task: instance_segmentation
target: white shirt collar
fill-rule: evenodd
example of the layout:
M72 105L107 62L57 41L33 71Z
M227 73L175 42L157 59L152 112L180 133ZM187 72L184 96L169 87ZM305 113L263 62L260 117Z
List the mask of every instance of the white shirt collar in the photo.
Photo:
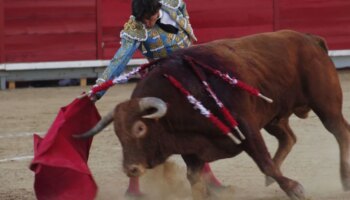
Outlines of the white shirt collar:
M159 18L161 22L161 23L165 24L169 24L174 26L177 27L178 27L176 22L172 19L168 13L160 9L159 12Z
M161 19L163 15L163 12L160 8L159 13L159 18L157 19Z

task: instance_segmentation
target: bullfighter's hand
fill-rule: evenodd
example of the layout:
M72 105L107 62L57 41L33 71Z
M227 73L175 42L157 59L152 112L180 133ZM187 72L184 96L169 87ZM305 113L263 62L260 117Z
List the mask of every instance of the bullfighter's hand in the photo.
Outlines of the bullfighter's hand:
M93 94L92 92L89 96L92 102L94 102L94 103L102 97L102 96L97 93ZM96 87L100 85L105 82L105 80L101 78L100 78L96 80L96 84L92 86L92 88Z

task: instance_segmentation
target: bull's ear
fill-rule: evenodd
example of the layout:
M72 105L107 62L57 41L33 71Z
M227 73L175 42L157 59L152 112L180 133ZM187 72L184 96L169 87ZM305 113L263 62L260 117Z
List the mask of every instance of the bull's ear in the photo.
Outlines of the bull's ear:
M146 135L148 127L147 129L147 127L145 123L140 120L139 120L135 122L132 127L131 131L134 137L135 136L137 138L141 138Z

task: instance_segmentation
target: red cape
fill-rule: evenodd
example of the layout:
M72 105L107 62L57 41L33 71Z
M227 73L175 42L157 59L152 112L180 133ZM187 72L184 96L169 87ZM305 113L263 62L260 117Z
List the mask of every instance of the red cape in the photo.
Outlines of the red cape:
M87 164L92 139L76 139L71 136L75 134L81 134L92 128L101 118L95 106L87 96L81 99L76 99L68 105L61 108L56 118L44 138L34 134L34 158L29 168L35 172L35 181L34 186L37 199L42 200L73 200L82 199L87 200L94 199L97 192L97 188Z

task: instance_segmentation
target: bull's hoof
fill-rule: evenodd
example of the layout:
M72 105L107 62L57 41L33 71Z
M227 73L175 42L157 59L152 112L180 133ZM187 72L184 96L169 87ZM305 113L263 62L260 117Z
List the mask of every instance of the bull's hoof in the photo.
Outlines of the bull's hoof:
M305 194L304 189L302 185L298 183L296 183L287 193L290 198L290 199L295 200L305 200L306 198L305 199Z
M343 190L346 191L350 191L350 177L346 178L343 178L342 180Z
M268 176L266 176L265 179L265 186L267 187L271 185L276 182L272 177Z
M208 184L208 189L211 191L218 191L216 192L224 191L228 189L232 190L232 186L219 185L221 186L216 185Z
M126 199L131 200L139 200L146 199L146 195L143 193L139 191L131 191L127 190L125 193L125 195Z
M208 190L211 197L215 199L231 199L227 197L232 197L232 195L234 192L235 191L233 186L222 186L224 185L219 186L215 185L210 185L209 183L208 188Z
M197 183L193 184L191 188L192 190L192 196L193 200L205 200L210 198L210 195L208 189L206 185L203 181L198 181Z

